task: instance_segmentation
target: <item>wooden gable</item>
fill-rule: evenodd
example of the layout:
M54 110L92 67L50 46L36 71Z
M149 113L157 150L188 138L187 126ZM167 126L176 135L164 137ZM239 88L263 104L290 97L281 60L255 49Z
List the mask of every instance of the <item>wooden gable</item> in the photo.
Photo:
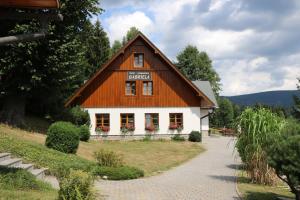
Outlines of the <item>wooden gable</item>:
M0 7L5 7L22 8L37 8L41 9L48 8L54 8L54 9L59 7L59 5L58 0L1 0L0 3Z
M78 104L85 108L102 107L189 107L212 106L212 102L203 94L173 66L170 65L170 61L163 58L160 51L150 43L147 40L144 35L140 34L119 51L116 55L81 88L72 96L66 104L66 106ZM136 80L136 96L129 96L125 95L125 84L127 80L128 72L133 72L131 71L149 72L153 83L153 95L149 96L143 95L143 80ZM134 53L142 53L144 56L144 67L140 68L134 67Z

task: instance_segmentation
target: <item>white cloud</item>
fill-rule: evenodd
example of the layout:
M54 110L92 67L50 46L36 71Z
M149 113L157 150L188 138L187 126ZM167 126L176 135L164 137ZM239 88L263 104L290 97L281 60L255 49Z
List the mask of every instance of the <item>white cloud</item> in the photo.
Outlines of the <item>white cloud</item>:
M122 38L130 28L130 27L134 26L136 27L144 33L149 35L153 29L153 23L151 19L144 13L140 11L135 11L137 12L129 13L122 13L114 15L104 20L105 24L107 24L108 34L112 43L115 40L121 40Z

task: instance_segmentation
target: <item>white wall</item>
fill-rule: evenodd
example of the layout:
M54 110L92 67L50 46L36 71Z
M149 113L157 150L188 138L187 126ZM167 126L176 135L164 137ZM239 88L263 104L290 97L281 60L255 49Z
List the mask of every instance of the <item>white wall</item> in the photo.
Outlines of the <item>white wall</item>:
M145 113L159 113L159 131L155 134L170 134L178 132L169 130L169 113L183 113L183 124L184 128L181 133L184 134L189 134L193 130L200 131L200 108L198 107L154 107L150 108L84 108L89 112L91 120L91 134L95 136L95 113L110 113L110 128L109 135L121 135L120 128L120 113L135 113L135 129L134 134L146 134L145 127Z
M209 129L209 116L206 117L201 120L202 124L200 125L203 127L201 127L202 129L200 130L204 131L208 131ZM201 117L202 117L206 115L207 115L209 110L207 109L201 109Z

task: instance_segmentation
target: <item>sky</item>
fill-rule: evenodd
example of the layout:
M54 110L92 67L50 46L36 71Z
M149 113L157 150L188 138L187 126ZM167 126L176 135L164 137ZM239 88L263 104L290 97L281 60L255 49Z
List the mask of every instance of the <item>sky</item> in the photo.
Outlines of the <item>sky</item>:
M141 31L172 61L176 61L176 56L189 44L196 46L201 51L207 52L213 62L213 66L221 78L222 89L221 94L228 96L274 90L296 90L297 79L300 75L300 0L295 0L101 0L99 6L105 10L102 14L92 17L93 21L99 19L112 42L122 38L130 27L135 26Z

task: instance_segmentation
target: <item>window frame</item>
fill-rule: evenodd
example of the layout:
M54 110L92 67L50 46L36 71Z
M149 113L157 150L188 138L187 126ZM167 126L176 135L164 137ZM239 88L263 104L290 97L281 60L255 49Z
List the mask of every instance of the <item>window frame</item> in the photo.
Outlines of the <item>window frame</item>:
M125 81L125 95L128 96L136 96L137 90L137 85L136 81ZM127 93L127 86L128 82L130 85L130 93ZM133 91L133 86L132 88L133 85L134 83L135 88L134 89L135 93L131 92Z
M146 116L149 115L150 115L151 119L151 127L153 125L154 128L159 128L159 113L145 113L145 119L144 117L145 121L145 130L148 130L146 129L150 127L147 127L147 120ZM154 115L157 115L157 124L155 124L153 123L154 117Z
M95 116L95 126L96 130L97 128L101 128L105 126L110 128L110 113L96 113ZM98 117L96 117L100 115L101 117L101 124L102 125L98 126ZM107 120L108 119L108 125L105 125L104 119L105 121L105 119ZM105 118L105 117L106 114L107 118Z
M143 86L143 90L142 88L143 92L143 96L153 96L153 81L152 80L150 81L144 81L142 82ZM149 83L151 83L151 94L148 92L150 91L149 88ZM145 92L144 88L145 90L144 86L145 82L147 84L146 89L146 94Z
M174 119L174 124L178 126L179 127L183 127L184 126L183 121L183 113L169 113L169 125L170 127L172 122L173 123L172 121L171 123L171 119ZM179 125L178 124L178 119L182 120L181 121ZM173 118L171 118L171 114L172 115L176 116ZM178 117L178 115L181 115L181 117Z
M120 113L120 130L124 127L127 127L129 124L129 118L130 120L129 115L131 115L133 116L133 128L135 128L135 114L133 113ZM123 126L122 120L122 118L123 120L122 115L126 115L126 116L125 120L126 118L125 126Z
M135 52L134 55L133 64L134 68L143 68L144 66L144 53L139 52ZM140 56L139 58L140 54L142 57L142 61L141 65L139 65L140 63ZM136 55L138 58L138 63L137 66L135 61L136 59Z

